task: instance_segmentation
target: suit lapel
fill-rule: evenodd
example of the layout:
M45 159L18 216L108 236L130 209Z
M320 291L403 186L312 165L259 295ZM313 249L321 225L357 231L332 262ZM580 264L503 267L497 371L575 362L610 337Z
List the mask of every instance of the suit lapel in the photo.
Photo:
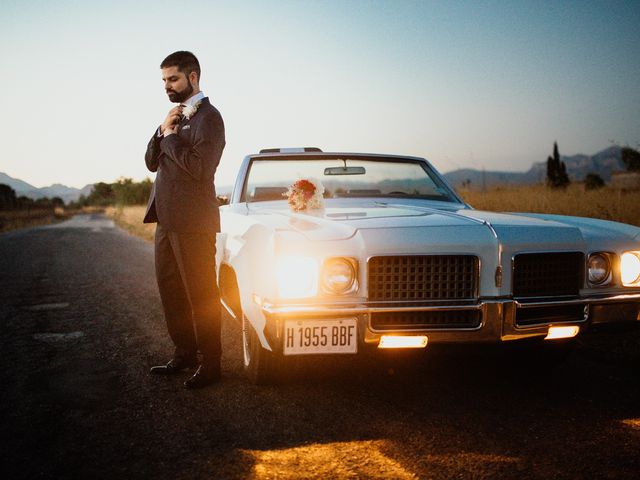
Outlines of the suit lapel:
M210 103L208 99L208 97L203 97L195 113L188 119L186 117L182 117L182 118L178 124L178 132L180 132L186 124L187 125L192 120L199 114L201 108L205 105L210 105Z

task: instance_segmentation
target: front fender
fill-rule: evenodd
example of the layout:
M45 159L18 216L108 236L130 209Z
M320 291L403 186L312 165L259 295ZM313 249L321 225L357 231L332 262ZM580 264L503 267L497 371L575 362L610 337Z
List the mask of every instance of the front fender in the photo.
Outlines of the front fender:
M265 349L272 350L264 334L266 319L262 311L254 300L254 294L269 288L275 289L271 273L274 269L274 235L272 230L263 224L246 222L235 222L236 229L231 228L219 235L220 243L220 258L219 263L222 269L230 269L236 277L240 308L257 333L261 343ZM219 274L218 278L219 282L226 280Z

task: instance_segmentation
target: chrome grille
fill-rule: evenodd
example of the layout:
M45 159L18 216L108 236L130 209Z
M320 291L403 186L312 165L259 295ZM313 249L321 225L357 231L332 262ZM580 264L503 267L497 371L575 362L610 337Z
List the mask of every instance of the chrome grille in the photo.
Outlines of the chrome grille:
M475 310L437 311L384 312L375 312L371 314L371 327L376 330L439 329L458 328L475 328L479 326L481 322L481 311Z
M368 265L368 289L370 301L410 301L452 299L469 299L477 296L477 286L479 270L479 262L477 257L470 255L408 255L406 256L382 256L370 258Z
M552 252L550 253L531 253L515 255L514 262L513 293L514 297L543 297L578 296L583 281L585 264L582 252Z

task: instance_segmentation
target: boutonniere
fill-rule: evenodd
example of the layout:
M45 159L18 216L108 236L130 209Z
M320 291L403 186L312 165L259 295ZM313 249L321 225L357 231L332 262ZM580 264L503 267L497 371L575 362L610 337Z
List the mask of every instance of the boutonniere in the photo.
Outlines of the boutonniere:
M183 115L185 119L189 120L197 111L199 107L200 103L200 102L195 103L197 104L191 105L185 105L182 110L182 115Z

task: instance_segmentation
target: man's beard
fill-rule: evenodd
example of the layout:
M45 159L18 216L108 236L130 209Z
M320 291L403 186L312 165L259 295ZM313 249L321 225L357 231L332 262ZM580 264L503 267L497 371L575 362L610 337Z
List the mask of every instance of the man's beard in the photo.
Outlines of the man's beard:
M192 96L194 90L192 86L190 80L187 87L181 92L177 92L173 90L168 90L167 92L169 99L172 103L181 103L183 102Z

